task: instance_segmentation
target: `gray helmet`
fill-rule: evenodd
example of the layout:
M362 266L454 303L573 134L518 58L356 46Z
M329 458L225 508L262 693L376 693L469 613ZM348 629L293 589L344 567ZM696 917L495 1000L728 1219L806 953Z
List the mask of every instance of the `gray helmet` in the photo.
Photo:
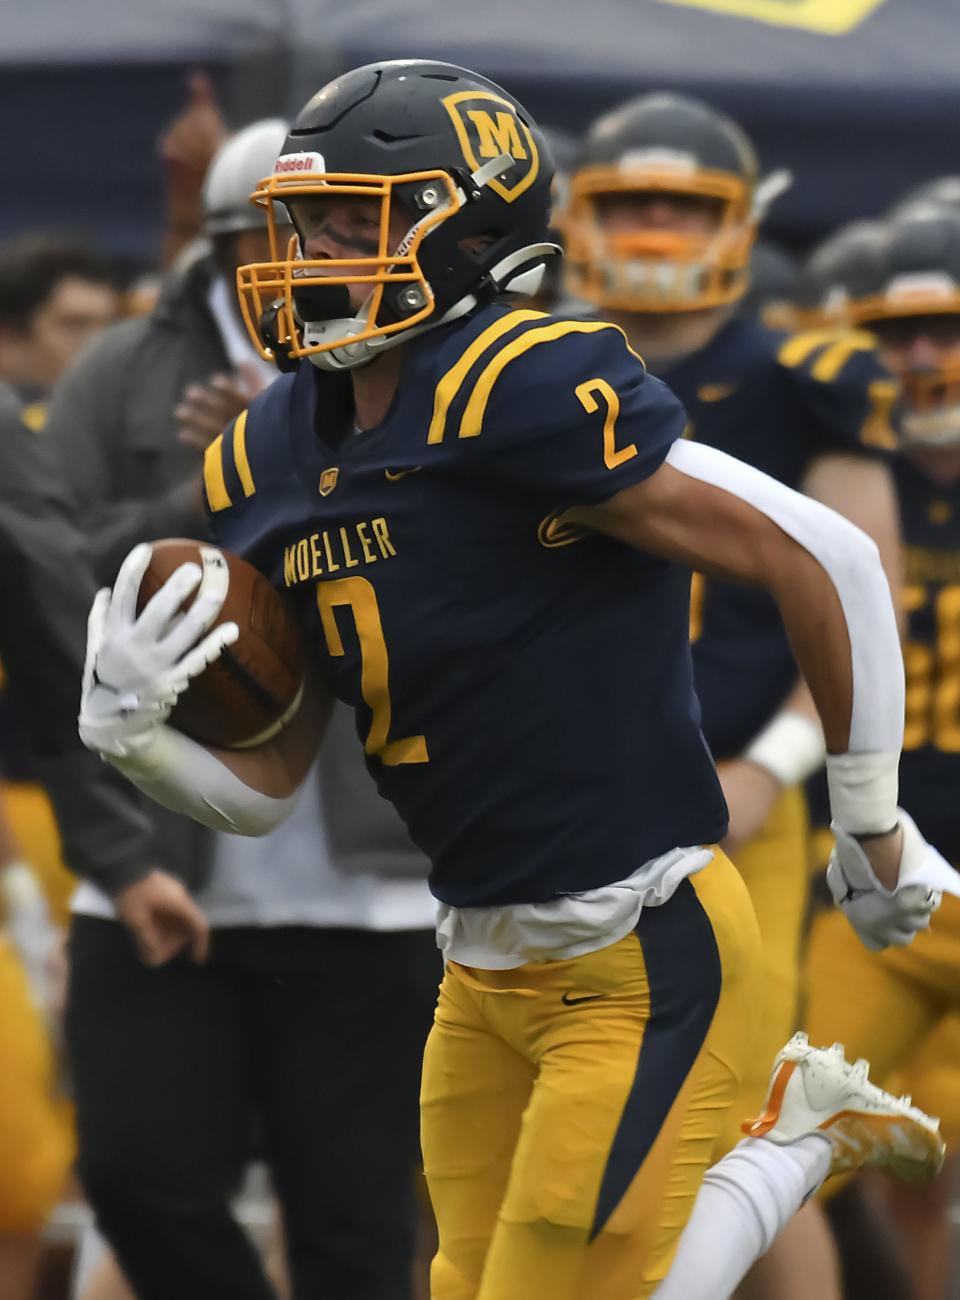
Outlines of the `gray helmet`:
M252 205L249 200L259 181L272 173L289 129L289 123L277 117L251 123L233 135L223 144L210 165L203 186L204 229L208 235L213 236L266 227L266 215L262 208Z
M891 219L897 219L925 206L932 205L948 209L960 215L960 175L946 175L925 182L909 191L898 201L888 214Z
M816 246L803 265L793 296L799 319L806 328L849 324L851 301L863 297L875 279L882 248L885 244L886 226L884 222L873 220L857 220L842 225Z
M904 443L935 448L960 446L960 213L941 206L920 204L906 208L889 224L870 280L851 302L853 321L878 335L888 350L887 360L899 381L903 400L902 435ZM922 337L936 346L921 359L905 350L905 345Z

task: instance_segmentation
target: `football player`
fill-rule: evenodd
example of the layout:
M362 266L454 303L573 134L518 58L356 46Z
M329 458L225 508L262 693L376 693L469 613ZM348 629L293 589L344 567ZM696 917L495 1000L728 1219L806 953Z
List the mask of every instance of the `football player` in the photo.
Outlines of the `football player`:
M851 327L852 323L849 308L851 298L863 290L863 286L870 283L874 274L874 260L886 234L883 221L863 219L840 226L816 246L804 263L794 286L791 328L809 330Z
M897 518L887 471L856 456L865 436L876 437L893 384L883 377L869 338L825 331L788 337L734 311L747 289L750 253L772 182L761 182L754 148L735 122L703 103L671 94L650 94L628 102L603 115L590 129L572 187L568 227L569 278L574 291L592 300L624 329L631 344L682 399L689 418L686 437L732 454L852 517L880 542L888 571L897 569ZM808 886L805 813L800 781L823 761L822 739L798 681L793 656L774 601L766 594L714 579L694 585L692 629L696 689L703 709L704 733L717 763L731 818L727 842L756 907L763 943L762 1027L752 1077L748 1079L726 1141L733 1146L741 1113L755 1112L766 1086L766 1062L795 1027L799 986L799 960Z
M80 733L154 797L220 829L260 834L286 815L318 742L328 690L352 702L373 776L431 859L446 972L423 1068L423 1149L441 1239L431 1278L436 1300L725 1297L802 1199L836 1166L893 1160L893 1133L904 1135L906 1164L921 1174L939 1166L941 1142L925 1117L876 1089L838 1054L793 1041L778 1060L770 1103L753 1136L706 1173L750 1054L760 956L750 896L718 844L728 831L724 799L700 729L688 643L690 567L765 585L775 598L823 720L838 844L830 875L849 920L872 943L906 942L928 922L948 870L896 806L895 776L902 731L901 665L894 610L875 547L843 519L718 450L682 440L684 411L609 323L549 318L510 299L535 292L547 258L551 163L536 125L509 94L476 74L445 64L407 60L356 68L325 87L304 108L255 200L294 223L296 238L238 276L251 333L291 372L271 386L207 450L204 487L214 535L287 590L305 625L323 681L278 739L249 752L206 749L164 723L189 677L239 635L235 623L209 628L221 601L206 585L185 615L177 612L201 574L184 565L136 618L136 594L150 547L137 547L92 610Z
M934 207L912 206L890 224L874 260L874 276L850 296L852 318L877 336L883 359L901 382L904 407L900 453L893 462L906 556L906 723L900 781L902 801L953 864L960 863L960 825L955 796L960 773L960 214ZM949 898L937 920L936 932L903 954L874 954L850 945L829 914L818 919L810 945L808 1025L811 1033L841 1037L853 1053L869 1053L879 1078L905 1077L921 1097L938 1105L948 1143L960 1138L960 1093L957 1088L955 1014L960 1008L960 904ZM918 1297L944 1295L951 1258L945 1184L939 1200L927 1198L923 1214L910 1213L911 1231L905 1235L912 1257ZM911 1206L899 1197L898 1212L910 1212ZM846 994L839 1000L834 993L841 984Z

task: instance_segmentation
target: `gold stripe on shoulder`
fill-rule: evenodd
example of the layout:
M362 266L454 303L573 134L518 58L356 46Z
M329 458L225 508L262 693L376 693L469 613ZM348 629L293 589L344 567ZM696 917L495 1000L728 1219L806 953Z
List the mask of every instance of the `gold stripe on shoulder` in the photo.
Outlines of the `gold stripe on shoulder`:
M528 309L512 311L492 324L477 337L439 381L435 392L433 412L427 438L429 445L442 442L445 432L446 421L450 406L460 390L471 368L488 348L504 335L519 325L532 320L545 318L546 313Z
M232 440L234 459L245 497L250 497L256 492L255 484L250 470L246 447L246 427L249 410L245 409L237 418L233 429Z
M487 365L478 378L465 409L458 435L461 439L480 435L489 397L498 378L508 364L539 344L553 341L577 333L593 333L617 327L605 322L562 321L528 331L502 348Z
M824 383L830 383L834 381L854 354L875 351L876 343L870 334L862 332L853 332L827 347L812 366L811 373L813 378Z
M223 434L220 434L207 448L204 454L203 475L205 493L210 510L216 512L230 507L232 502L226 487L223 464Z
M837 328L806 331L793 335L784 341L778 352L778 361L788 367L800 366L812 356L819 348L847 337L850 332Z

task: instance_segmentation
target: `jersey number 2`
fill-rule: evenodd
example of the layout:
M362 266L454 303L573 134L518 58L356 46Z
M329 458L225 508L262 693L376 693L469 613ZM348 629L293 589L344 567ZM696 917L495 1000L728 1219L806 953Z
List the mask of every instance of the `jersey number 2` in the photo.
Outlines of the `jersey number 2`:
M425 736L419 735L389 740L391 705L389 690L389 661L376 594L372 584L365 578L353 576L317 585L317 601L324 632L330 654L336 658L344 655L344 647L334 612L336 607L349 607L356 626L361 656L361 695L373 715L365 744L366 754L376 756L387 766L429 762Z
M588 414L594 414L599 408L599 403L595 394L602 398L606 407L603 431L604 462L607 468L612 470L635 457L637 453L636 446L631 443L619 449L616 448L616 424L620 411L620 402L616 392L608 382L600 377L583 382L575 388L575 394Z

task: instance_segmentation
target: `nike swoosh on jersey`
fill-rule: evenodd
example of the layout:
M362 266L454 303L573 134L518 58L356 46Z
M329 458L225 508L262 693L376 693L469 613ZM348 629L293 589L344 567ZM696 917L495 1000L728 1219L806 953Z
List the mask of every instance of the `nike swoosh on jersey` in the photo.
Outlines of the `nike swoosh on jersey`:
M700 386L697 391L697 399L704 402L714 402L722 400L736 392L736 385L732 383L717 383Z
M581 1003L602 999L609 995L601 993L571 997L569 992L563 994L561 1000L564 1005L572 1006Z
M410 474L418 472L423 466L417 466L409 469L399 470L393 470L385 469L384 473L387 480L391 482L395 482L400 480Z

